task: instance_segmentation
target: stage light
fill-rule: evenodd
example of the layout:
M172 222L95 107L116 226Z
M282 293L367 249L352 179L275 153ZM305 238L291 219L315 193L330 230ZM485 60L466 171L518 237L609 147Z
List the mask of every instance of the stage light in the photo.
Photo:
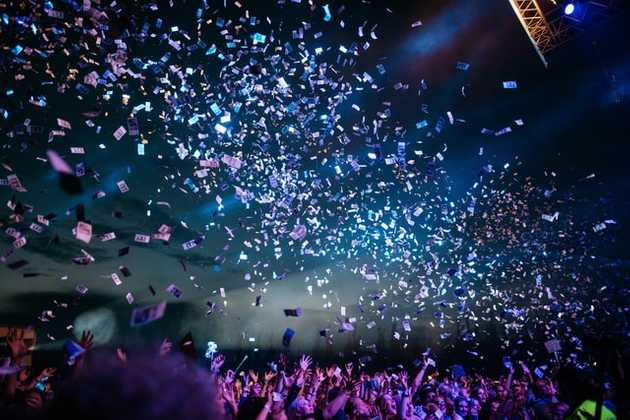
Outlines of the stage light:
M565 6L564 11L565 15L567 15L568 16L573 14L575 10L575 7L574 3L569 3Z

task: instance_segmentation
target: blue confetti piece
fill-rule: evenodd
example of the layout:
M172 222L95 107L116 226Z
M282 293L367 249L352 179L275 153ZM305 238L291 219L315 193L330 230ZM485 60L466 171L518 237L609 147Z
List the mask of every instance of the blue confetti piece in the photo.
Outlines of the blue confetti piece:
M252 36L253 40L253 43L256 44L261 43L265 43L266 41L266 35L258 33L256 33Z
M330 22L332 18L331 11L330 13L330 8L329 4L327 4L323 6L323 8L325 13L324 20L326 22Z
M428 126L428 122L425 120L416 123L416 128L419 129L423 128Z

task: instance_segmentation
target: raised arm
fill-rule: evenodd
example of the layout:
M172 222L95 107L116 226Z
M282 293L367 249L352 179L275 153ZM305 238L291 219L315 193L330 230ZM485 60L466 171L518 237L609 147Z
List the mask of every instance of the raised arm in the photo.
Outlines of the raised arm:
M217 385L219 377L220 369L225 361L225 357L221 354L220 354L213 358L213 359L211 363L211 369L210 376L213 383Z
M91 349L92 345L93 345L94 337L93 333L89 330L83 330L79 344L83 349L87 350ZM85 353L76 358L72 371L72 377L77 377L82 369L84 365L85 361Z
M338 411L345 406L348 400L349 396L348 392L343 391L333 400L327 404L322 413L323 418L327 420L333 418Z
M521 368L528 378L528 380L530 384L534 382L530 371L525 362L521 361L519 363L521 367Z
M510 367L509 375L508 376L506 386L506 387L510 391L513 378L514 372L514 368L512 367Z
M270 389L267 393L267 398L265 403L262 409L256 417L255 420L266 420L269 413L271 409L273 402L272 395L273 393Z
M408 413L408 404L410 399L410 395L408 387L408 375L404 370L400 376L400 382L403 388L402 399L398 407L397 413L401 420L407 419L410 413ZM417 377L421 375L418 373ZM414 382L415 385L415 379Z
M427 369L428 367L428 359L425 358L421 369L418 373L414 379L413 383L412 383L410 395L413 396L421 386Z
M268 390L272 390L273 388L274 387L270 386L270 382L276 375L276 373L272 372L265 372L263 379L264 379L264 384L261 393L265 395L266 395Z
M306 396L307 400L314 403L316 398L317 392L320 386L324 379L324 375L320 368L316 367L315 371L310 384L308 392Z
M24 341L24 330L10 329L6 338L8 347L9 346L11 357L11 364L18 366L22 366L29 353L29 351ZM17 382L18 372L8 375L3 392L4 396L7 400L12 400L15 396L17 388Z

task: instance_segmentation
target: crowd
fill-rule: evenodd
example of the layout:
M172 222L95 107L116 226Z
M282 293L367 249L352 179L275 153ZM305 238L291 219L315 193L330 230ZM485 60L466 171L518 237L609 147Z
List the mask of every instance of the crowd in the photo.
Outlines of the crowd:
M557 366L543 374L537 369L533 375L526 361L510 366L502 377L492 378L479 374L469 374L459 365L437 370L435 361L426 355L418 366L409 370L399 366L376 372L368 372L368 367L354 364L319 366L308 356L303 355L293 366L282 353L278 360L268 363L266 372L226 370L224 355L212 356L209 372L183 352L176 352L170 340L164 340L157 351L129 354L124 350L92 349L93 335L85 331L61 368L46 368L38 372L20 366L30 352L23 340L24 331L11 330L7 339L11 359L2 368L2 418L161 419L356 419L442 419L446 420L481 419L588 419L592 418L615 419L617 411L624 410L623 385L616 380L624 378L622 363L617 364L608 376L598 376L566 366Z

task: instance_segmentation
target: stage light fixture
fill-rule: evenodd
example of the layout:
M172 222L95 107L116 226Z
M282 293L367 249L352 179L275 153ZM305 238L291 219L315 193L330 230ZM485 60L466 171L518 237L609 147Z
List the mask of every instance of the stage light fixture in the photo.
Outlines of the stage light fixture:
M571 2L566 5L564 9L564 14L568 16L572 15L575 11L575 4Z

